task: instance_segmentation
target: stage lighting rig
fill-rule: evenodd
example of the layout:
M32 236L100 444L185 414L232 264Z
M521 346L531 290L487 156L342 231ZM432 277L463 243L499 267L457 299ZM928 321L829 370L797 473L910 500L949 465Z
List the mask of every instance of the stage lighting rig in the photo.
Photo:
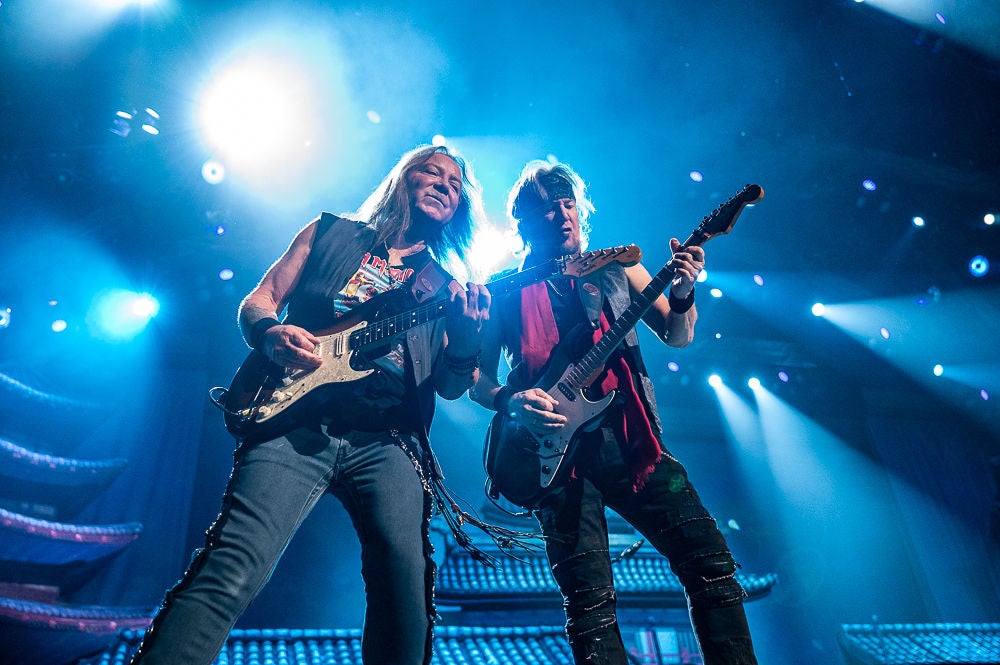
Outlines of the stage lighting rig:
M110 129L111 133L115 134L123 138L127 138L135 132L141 131L148 135L155 136L159 134L158 124L161 116L152 108L146 107L141 111L133 110L118 110L114 115Z

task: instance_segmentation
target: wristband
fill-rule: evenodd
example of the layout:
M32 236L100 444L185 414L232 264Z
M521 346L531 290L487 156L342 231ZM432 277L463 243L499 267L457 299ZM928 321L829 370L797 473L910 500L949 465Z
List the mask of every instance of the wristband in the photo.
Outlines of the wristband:
M479 368L481 351L477 351L473 356L461 357L456 358L451 356L446 348L443 354L445 364L448 370L456 374L464 374L472 372Z
M674 296L672 292L668 292L668 305L669 303L671 313L683 314L690 310L694 303L694 289L684 298L680 299Z
M282 324L276 318L264 318L254 323L250 329L248 342L251 348L258 349L263 345L264 337L265 333L271 328Z
M509 403L514 391L511 387L505 385L500 388L494 397L493 404L494 409L499 413L506 413Z

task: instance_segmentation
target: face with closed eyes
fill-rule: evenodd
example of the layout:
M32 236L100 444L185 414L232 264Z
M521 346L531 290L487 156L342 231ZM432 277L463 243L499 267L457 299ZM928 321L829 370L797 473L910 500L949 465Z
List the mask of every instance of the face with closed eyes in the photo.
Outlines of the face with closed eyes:
M406 176L407 187L412 218L417 225L428 223L433 226L443 226L450 222L460 204L463 179L461 168L451 157L441 153L435 153L424 162L410 171Z
M550 201L537 210L525 216L519 225L522 236L530 243L532 254L548 257L552 257L579 252L581 248L581 229L578 210L575 199L566 197Z

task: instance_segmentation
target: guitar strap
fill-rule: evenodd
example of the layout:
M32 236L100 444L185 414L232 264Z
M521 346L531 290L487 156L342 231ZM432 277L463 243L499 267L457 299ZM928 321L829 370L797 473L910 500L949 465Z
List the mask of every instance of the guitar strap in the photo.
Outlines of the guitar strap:
M614 388L624 398L621 425L626 442L625 456L630 468L634 491L641 489L661 456L661 450L650 419L634 383L632 369L624 356L619 356L617 361L613 361L600 385L600 394L604 395ZM580 278L578 293L586 316L594 330L592 343L596 344L610 326L603 309L605 297L604 269Z
M435 259L431 258L424 267L415 274L411 288L412 294L417 304L421 304L434 298L444 286L455 280Z
M580 288L578 289L580 297L586 316L592 327L596 329L599 325L601 317L603 305L603 291L601 287L601 277L605 271L599 270L582 278L581 279Z

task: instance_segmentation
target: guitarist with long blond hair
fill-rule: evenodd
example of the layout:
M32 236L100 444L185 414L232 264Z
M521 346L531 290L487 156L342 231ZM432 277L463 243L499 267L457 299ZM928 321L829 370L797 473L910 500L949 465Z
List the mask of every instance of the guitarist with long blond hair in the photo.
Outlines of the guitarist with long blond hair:
M321 351L316 331L332 325L378 295L439 293L447 316L390 337L364 377L334 399L317 401L285 431L256 440L241 438L220 514L182 579L167 594L132 664L207 665L214 660L238 617L262 588L298 527L325 493L335 495L348 511L360 541L366 601L361 661L369 665L426 665L431 660L435 564L428 532L439 471L427 441L436 395L456 400L472 385L478 369L481 325L488 315L491 294L482 285L459 286L435 263L453 253L463 259L481 208L479 190L464 161L444 147L423 146L404 155L356 214L341 216L324 213L301 230L240 306L239 322L253 356L297 374L315 372L335 359Z
M613 327L659 275L669 269L673 277L649 301L640 319L666 344L680 348L692 342L697 313L694 304L695 282L704 265L704 250L696 244L688 246L671 238L672 259L655 278L640 264L624 267L616 263L582 279L552 279L493 302L491 315L483 330L482 368L470 395L480 404L497 412L490 437L511 434L513 453L489 451L487 468L505 496L534 510L545 538L547 558L564 599L567 633L576 665L625 665L628 661L618 625L605 507L610 507L635 527L653 547L668 558L688 596L691 620L707 665L752 665L757 663L743 607L744 591L735 578L736 564L723 537L688 478L685 468L665 449L652 384L643 363L634 329L616 331ZM527 250L522 269L557 256L583 250L592 206L580 177L567 165L533 160L525 168L508 196L508 211ZM615 332L623 337L588 382L584 394L574 394L571 371L547 383L545 377L553 376ZM497 380L501 353L512 367L504 386ZM560 455L574 451L560 468ZM522 491L533 486L543 492Z

